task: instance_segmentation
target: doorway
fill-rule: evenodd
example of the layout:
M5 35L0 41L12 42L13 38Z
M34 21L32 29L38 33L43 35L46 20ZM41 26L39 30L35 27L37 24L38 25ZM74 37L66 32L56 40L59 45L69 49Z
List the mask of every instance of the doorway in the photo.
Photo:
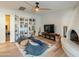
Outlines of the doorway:
M6 37L6 42L10 42L10 15L6 15L5 17L6 23L5 27L6 35L5 33Z

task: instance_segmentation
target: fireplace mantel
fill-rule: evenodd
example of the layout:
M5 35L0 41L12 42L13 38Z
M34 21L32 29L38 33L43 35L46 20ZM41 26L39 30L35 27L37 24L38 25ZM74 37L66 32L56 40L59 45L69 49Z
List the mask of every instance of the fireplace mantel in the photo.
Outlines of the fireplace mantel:
M61 39L62 47L63 49L68 56L73 57L79 57L79 45L71 41L70 39L63 38Z

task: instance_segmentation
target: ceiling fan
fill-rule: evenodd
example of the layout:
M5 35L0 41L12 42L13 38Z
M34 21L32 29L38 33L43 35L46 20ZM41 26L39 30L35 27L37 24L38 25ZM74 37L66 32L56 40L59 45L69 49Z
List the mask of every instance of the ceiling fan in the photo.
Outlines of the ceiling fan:
M35 12L48 10L52 10L48 8L43 8L39 7L39 2L35 2L35 6L34 6L28 2L24 2L27 4L32 7L32 11Z

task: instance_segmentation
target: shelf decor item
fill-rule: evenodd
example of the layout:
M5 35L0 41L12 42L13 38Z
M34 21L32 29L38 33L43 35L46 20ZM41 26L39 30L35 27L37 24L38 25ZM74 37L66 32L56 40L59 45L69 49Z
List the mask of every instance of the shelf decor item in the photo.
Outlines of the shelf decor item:
M31 17L29 20L30 21L32 21Z
M39 27L39 31L38 34L40 37L41 33L41 27Z
M28 27L28 25L29 24L25 23L24 27Z
M20 18L20 21L24 21L24 18Z
M35 19L33 19L33 22L35 22Z
M25 19L25 21L28 21L28 19Z

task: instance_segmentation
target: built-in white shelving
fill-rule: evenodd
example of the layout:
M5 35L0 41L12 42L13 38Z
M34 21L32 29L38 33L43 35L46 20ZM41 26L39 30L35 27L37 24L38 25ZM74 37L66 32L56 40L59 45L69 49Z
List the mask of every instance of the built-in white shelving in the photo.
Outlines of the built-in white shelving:
M30 37L31 34L34 30L35 32L35 19L33 18L26 18L18 16L15 15L15 40L16 40L22 36L29 37Z

